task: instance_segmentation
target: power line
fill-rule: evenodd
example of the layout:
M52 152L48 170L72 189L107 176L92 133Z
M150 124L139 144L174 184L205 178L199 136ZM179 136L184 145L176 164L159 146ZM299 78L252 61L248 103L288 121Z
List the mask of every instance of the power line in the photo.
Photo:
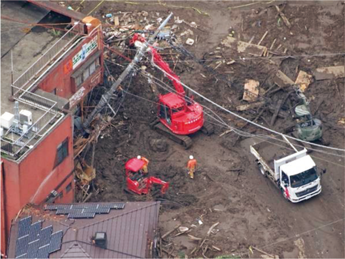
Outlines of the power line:
M260 128L275 134L279 135L283 135L288 138L293 140L311 145L316 146L327 149L338 151L345 152L345 149L336 148L332 147L329 147L306 141L292 137L268 128L249 120L225 108L206 97L196 91L182 82L180 80L181 85L182 85L187 89L191 91L200 97L208 102L224 111L253 125ZM153 64L153 65L165 74L169 76L171 76L170 74L165 71L155 64Z
M274 145L283 148L288 149L290 149L282 145L280 145L268 140L269 139L271 139L282 143L286 143L285 141L272 136L259 134L254 134L243 131L231 126L225 122L222 118L209 108L200 104L202 107L208 109L218 117L220 119L218 119L211 115L206 112L205 113L206 115L214 120L219 123L209 122L220 127L230 129L236 134L245 137L251 137L266 141ZM159 104L156 102L148 99L135 94L130 93L126 91L125 91L127 95L128 94L137 98L154 104ZM316 152L322 153L327 155L339 157L344 157L341 155L327 152L320 150L309 148L309 150L312 150ZM321 158L313 155L311 156L313 157L338 166L344 167L344 166ZM170 92L168 89L161 84L157 84L159 86L166 90ZM147 78L151 78L146 75L147 74L141 74ZM159 79L151 75L153 78L160 81ZM295 146L303 147L305 147L301 145L297 145ZM170 88L169 86L166 87Z

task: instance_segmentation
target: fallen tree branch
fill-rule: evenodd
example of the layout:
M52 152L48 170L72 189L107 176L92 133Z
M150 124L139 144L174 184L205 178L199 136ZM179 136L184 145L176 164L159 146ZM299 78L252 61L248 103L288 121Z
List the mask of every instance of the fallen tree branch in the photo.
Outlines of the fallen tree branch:
M220 222L216 222L218 223L213 224L210 228L207 233L207 236L209 236L214 228L218 225L219 225Z
M163 239L172 233L176 230L181 226L181 224L177 226L173 229L169 231L163 235L162 236L161 238Z

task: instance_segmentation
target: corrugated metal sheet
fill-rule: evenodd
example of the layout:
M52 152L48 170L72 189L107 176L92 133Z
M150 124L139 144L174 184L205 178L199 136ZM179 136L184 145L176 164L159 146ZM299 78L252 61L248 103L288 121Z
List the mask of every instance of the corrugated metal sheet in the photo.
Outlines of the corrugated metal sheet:
M150 246L158 227L158 222L160 202L136 202L134 203L126 203L125 209L119 210L113 210L108 214L97 215L92 219L82 219L70 220L63 216L58 216L52 215L49 217L43 215L39 217L33 216L33 221L45 219L43 226L53 225L54 232L62 229L64 233L61 250L54 253L50 254L50 258L84 258L88 257L97 258L144 258L151 257L150 253ZM107 232L107 249L100 248L93 245L91 239L96 232ZM9 249L9 257L13 257L15 249L15 240L17 236L17 231L18 221L12 226L11 231Z

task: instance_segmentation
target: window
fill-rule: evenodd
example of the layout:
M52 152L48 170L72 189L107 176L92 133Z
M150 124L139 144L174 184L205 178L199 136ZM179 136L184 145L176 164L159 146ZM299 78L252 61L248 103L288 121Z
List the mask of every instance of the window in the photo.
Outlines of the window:
M93 74L96 69L96 64L94 61L90 66L90 75Z
M88 78L90 74L89 72L89 68L86 68L83 72L83 81L86 81Z
M63 192L62 190L59 194L59 198L62 199L63 197Z
M72 183L69 183L66 187L66 193L68 193L72 188Z
M98 58L93 62L84 70L82 74L75 78L75 86L78 87L90 77L96 70L99 67L100 63L100 59Z
M55 89L53 89L51 93L55 95L56 95L57 91L56 87Z
M79 76L75 78L75 82L76 86L77 86L81 85L82 81L83 83L82 76L83 75L79 75Z
M57 154L56 165L54 166L58 166L68 155L68 138L66 138L62 143L58 145L57 150Z

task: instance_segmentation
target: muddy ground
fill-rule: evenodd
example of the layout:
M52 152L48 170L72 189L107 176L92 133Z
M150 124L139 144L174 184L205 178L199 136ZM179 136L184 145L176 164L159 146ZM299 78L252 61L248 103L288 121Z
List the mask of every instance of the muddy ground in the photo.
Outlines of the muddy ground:
M261 137L243 138L232 132L219 137L226 129L208 117L216 126L215 134L209 137L199 133L193 134L193 145L188 151L150 129L149 124L156 114L156 97L145 78L137 74L128 90L132 95L127 95L119 114L111 126L103 133L98 142L95 156L97 175L96 184L100 189L100 194L91 197L91 201L131 201L157 199L162 201L160 221L161 232L164 233L180 224L193 230L189 233L194 236L204 238L212 224L219 222L208 238L208 244L218 247L223 251L208 250L204 255L210 258L227 254L243 257L260 257L260 253L248 248L256 247L282 258L344 258L344 158L341 153L334 152L336 156L318 152L320 148L311 153L319 167L328 169L323 178L323 191L321 195L303 203L293 204L287 202L269 181L260 175L248 146L250 141L262 141ZM177 63L175 69L184 83L222 106L234 111L237 105L246 103L242 100L244 79L258 79L261 88L267 90L273 85L271 74L279 68L294 81L300 69L308 72L319 66L344 65L344 56L333 54L344 52L344 3L335 1L323 2L288 2L283 11L293 25L289 30L278 17L275 7L267 2L256 3L243 1L207 3L203 2L167 2L165 6L145 1L137 4L105 2L93 11L93 15L100 18L106 13L147 11L150 17L165 17L170 10L181 19L198 24L197 30L181 23L180 32L191 28L197 41L193 46L184 46L208 65L215 67L218 60L235 61L232 65L222 64L215 69L220 75L216 76L191 60L183 60ZM344 79L331 80L315 81L307 88L306 96L312 99L311 110L323 123L325 136L332 147L344 148L344 127L337 123L344 114ZM124 192L125 182L124 165L127 160L140 154L148 158L150 174L170 182L170 189L164 197L158 194L151 197L138 196ZM265 32L269 32L260 45L270 47L275 38L275 47L282 46L271 58L260 58L238 53L221 45L221 41L230 33L241 40L257 43ZM177 237L173 234L166 239L166 251L177 256L202 257L202 251L191 254L197 243L184 234ZM252 126L244 125L242 121L214 107L197 96L195 100L209 107L231 125L242 127L243 131L259 134L269 134ZM189 179L185 167L190 154L194 155L199 164L195 179ZM272 129L282 132L292 123L292 118L278 118ZM271 119L272 112L266 109L257 123L266 126ZM267 97L273 105L288 92L281 90ZM157 151L151 146L158 138L166 142L166 150ZM100 3L96 1L82 6L80 10L86 14L91 11ZM251 110L239 114L250 119L255 118L259 111ZM165 54L165 59L174 63L178 55L174 51L172 56ZM121 70L111 67L115 77ZM163 78L157 71L149 70L157 76ZM209 52L220 51L216 56ZM284 105L283 110L288 111L288 107ZM273 140L273 145L280 144Z

